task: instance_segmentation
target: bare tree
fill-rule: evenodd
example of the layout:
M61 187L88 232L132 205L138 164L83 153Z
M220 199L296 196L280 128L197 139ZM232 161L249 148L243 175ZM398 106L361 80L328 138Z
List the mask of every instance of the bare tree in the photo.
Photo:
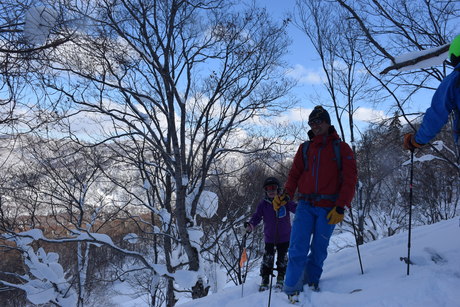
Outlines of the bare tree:
M298 0L297 5L298 9L298 25L304 32L314 47L319 56L326 79L324 84L334 108L342 139L346 140L344 121L348 122L348 130L351 140L351 145L355 143L353 116L360 102L362 103L365 99L366 86L369 81L369 76L362 71L362 56L359 51L360 45L356 39L357 35L351 21L347 20L345 12L333 3L313 0Z
M72 236L79 232L97 232L103 224L100 216L108 200L95 191L103 185L101 168L107 163L107 159L102 157L100 152L95 150L80 148L71 143L63 141L47 141L43 138L23 138L23 156L14 167L10 169L17 179L4 187L4 192L12 202L11 206L18 210L18 219L9 214L1 215L2 231L14 235L14 230L44 229L47 236L51 238L68 235ZM90 251L91 243L77 241L75 249L68 247L76 252L77 260L74 266L70 268L75 274L73 279L77 296L77 306L84 306L89 296L89 288L88 270L90 262ZM13 224L22 220L25 225L25 229ZM98 220L98 226L94 225Z
M352 3L344 0L334 1L347 12L347 19L353 20L353 24L355 31L355 39L361 42L359 52L372 55L363 64L376 81L380 94L378 96L390 98L400 113L404 116L408 105L413 102L413 96L421 90L434 90L438 81L442 80L448 72L445 65L415 69L406 68L397 66L402 70L386 70L384 75L379 74L374 65L398 65L397 57L408 52L421 51L438 47L441 53L458 32L459 24L458 19L460 8L458 1L428 1L416 2L404 0L394 1L385 0L375 1L356 1Z
M398 56L408 52L419 51L439 47L434 54L439 54L445 51L446 44L458 33L458 22L459 4L455 1L427 1L417 2L401 0L353 1L340 0L324 2L312 0L300 0L296 2L299 9L300 25L313 44L322 61L326 77L326 85L334 106L342 104L348 112L352 142L354 145L353 126L353 115L359 105L377 105L381 101L393 101L393 106L387 112L399 112L393 121L399 120L399 116L407 118L406 110L414 100L415 94L422 90L432 90L436 88L434 84L446 75L446 66L430 67L410 70L411 62L401 62ZM368 135L364 135L358 157L364 161L360 170L361 186L356 198L359 205L358 223L360 236L364 235L364 217L369 218L373 206L379 198L389 196L384 190L396 188L394 182L400 181L399 165L389 161L390 168L382 168L380 161L374 161L374 166L370 167L367 158L375 150L386 153L391 147L392 152L401 152L400 148L393 145L396 139L400 139L401 128L396 135L384 128L390 135L384 138L388 143L369 147ZM398 204L397 195L385 199L388 204ZM449 153L435 151L445 161L449 161ZM396 220L400 219L399 209L390 214ZM379 73L384 65L392 67L385 70L383 75ZM395 231L395 226L389 226L389 235ZM338 63L342 63L347 69L341 70ZM343 129L338 115L339 124L343 135Z
M356 154L356 146L354 116L359 107L369 103L369 82L370 76L364 72L363 62L365 59L360 51L360 42L355 39L358 35L351 19L347 18L347 12L333 2L314 0L300 0L296 2L298 9L298 24L314 47L320 59L325 77L324 85L326 89L336 116L339 131L344 141L349 134L352 148ZM364 207L367 203L361 201L362 194L358 192L355 202L358 206L357 214L358 226L358 243L363 243L364 221L364 214L369 209Z
M180 268L200 272L200 253L190 234L201 229L196 222L198 204L213 165L229 153L242 154L263 150L271 144L265 137L247 138L243 136L251 120L259 116L266 116L286 109L290 103L279 99L292 87L281 71L281 59L288 43L284 24L275 25L265 11L251 7L239 12L225 1L209 1L193 2L172 0L168 1L72 2L65 8L88 26L71 41L50 53L49 65L45 79L48 87L61 95L55 97L59 103L70 103L73 111L82 114L97 114L113 124L105 135L93 135L98 141L123 146L130 146L137 158L137 166L145 182L151 182L158 192L151 194L151 201L143 200L144 207L159 218L164 209L172 218L168 220L159 219L165 224L162 229L172 235L167 237L178 243L187 257L174 267L168 267L169 274ZM203 276L199 272L194 294L196 298L207 294ZM174 295L170 290L168 306L174 305ZM165 257L172 257L169 251ZM61 117L69 118L67 113Z
M399 143L401 126L397 115L395 119L389 124L385 122L369 128L363 135L357 146L357 158L360 163L357 164L360 176L360 186L358 190L360 204L359 208L363 211L359 213L358 224L359 234L364 242L378 239L380 235L388 236L392 235L405 226L405 202L403 198L407 176L406 168L401 168L402 163L407 159L403 150Z
M94 298L92 291L95 285L102 286L94 268L101 258L109 258L111 267L121 267L117 260L121 256L137 255L133 257L140 263L140 268L112 270L104 262L105 272L120 276L143 270L150 272L152 280L158 279L159 275L152 266L151 255L146 250L138 251L134 248L126 249L119 235L125 235L121 218L127 219L123 209L136 203L136 199L130 199L119 186L113 184L114 178L130 178L133 174L128 170L120 172L117 168L117 161L105 147L83 146L64 140L47 140L42 137L23 137L16 140L24 140L23 147L15 150L15 161L10 159L11 166L7 169L2 169L2 178L8 176L1 188L3 198L0 203L0 232L10 241L20 243L24 238L31 247L30 253L15 246L2 245L2 256L6 256L9 250L18 250L32 257L33 248L37 246L47 250L59 251L62 266L68 273L70 293L76 293L67 299L77 306L87 305L89 300ZM0 273L0 284L26 291L29 301L34 301L34 292L28 292L26 288L20 286L21 282L13 283L4 276L20 276L21 270L5 267ZM26 273L40 270L35 263L26 264L29 268ZM40 236L28 235L41 229ZM150 242L147 234L139 240L145 239ZM40 286L53 287L48 283L44 283ZM154 265L161 262L155 259ZM160 302L151 306L160 306Z
M30 129L34 128L42 122L52 118L43 118L44 114L55 110L55 105L46 105L46 94L39 87L39 80L44 69L43 62L47 62L47 53L69 41L72 37L75 27L56 5L54 1L37 1L9 0L0 2L0 123L5 134L7 127L16 127L13 132L19 130L23 131L26 127ZM41 114L42 118L30 119L35 115Z

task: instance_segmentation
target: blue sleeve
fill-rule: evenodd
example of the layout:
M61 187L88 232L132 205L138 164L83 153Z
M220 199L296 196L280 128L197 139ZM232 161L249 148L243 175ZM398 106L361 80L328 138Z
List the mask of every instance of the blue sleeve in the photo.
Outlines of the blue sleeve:
M260 223L263 217L263 208L264 200L262 200L257 206L255 213L252 216L249 222L249 223L255 227L256 226Z
M420 144L426 144L437 135L444 125L447 123L449 115L456 106L460 105L460 99L459 95L460 90L457 86L457 82L460 74L458 71L454 71L443 80L433 96L431 105L426 112L421 125L415 136L415 141Z

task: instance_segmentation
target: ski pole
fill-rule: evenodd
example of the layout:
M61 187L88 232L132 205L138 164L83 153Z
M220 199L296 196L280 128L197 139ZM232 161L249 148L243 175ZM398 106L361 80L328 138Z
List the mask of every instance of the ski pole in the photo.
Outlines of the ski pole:
M275 249L278 253L278 250L276 246L277 242L278 230L278 222L279 216L278 214L279 210L276 210L275 213L275 234L274 247L274 251ZM274 263L273 263L271 272L270 276L269 293L268 307L272 306L271 305L272 284L273 276L273 269ZM277 256L278 257L279 253Z
M407 271L407 275L409 275L410 267L410 258L411 238L411 227L412 211L413 191L413 171L414 165L413 167L414 161L413 163L414 157L414 152L412 149L411 153L411 157L410 178L410 182L409 189L410 187L409 194L409 223L408 238L408 242Z
M355 227L354 219L353 217L352 208L350 208L350 216L351 218L353 231L355 239L358 256L360 265L361 273L364 274L363 269L363 267L360 253L358 241L356 232Z
M243 297L244 293L244 287L245 279L245 275L243 274L244 270L244 262L248 261L247 260L246 249L246 242L248 234L249 233L245 233L242 240L242 247L243 247L240 259L241 280L242 288L241 297ZM246 268L246 272L247 274L247 270Z

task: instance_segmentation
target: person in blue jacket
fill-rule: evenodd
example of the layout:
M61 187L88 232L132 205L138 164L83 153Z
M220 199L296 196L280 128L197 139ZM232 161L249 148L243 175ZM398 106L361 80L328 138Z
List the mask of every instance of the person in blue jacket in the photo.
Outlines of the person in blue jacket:
M296 207L296 203L292 201L288 201L286 205L275 211L272 201L281 190L281 186L279 180L274 177L269 177L265 179L263 186L265 192L265 196L258 204L255 212L249 221L245 223L246 231L251 232L263 219L264 229L265 250L260 270L262 280L259 291L267 290L269 286L269 278L273 271L275 252L275 248L277 253L276 267L277 273L277 279L276 288L282 289L287 265L287 254L291 232L291 223L289 211L295 213Z
M403 147L408 150L413 151L417 148L419 148L426 144L437 135L443 126L447 123L449 114L453 111L455 112L454 125L454 129L455 143L458 144L458 139L460 131L459 121L460 97L460 35L457 35L451 43L449 50L449 56L450 62L454 69L449 75L444 78L435 92L432 98L431 106L427 109L420 127L416 133L409 133L405 134Z

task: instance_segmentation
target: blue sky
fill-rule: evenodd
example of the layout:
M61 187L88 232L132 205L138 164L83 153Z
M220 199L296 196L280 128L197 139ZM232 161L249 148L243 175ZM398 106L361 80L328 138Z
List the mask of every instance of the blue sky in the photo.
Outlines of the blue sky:
M321 83L321 78L322 70L318 55L308 40L307 36L291 22L288 29L292 42L290 49L285 59L294 69L293 74L299 82L297 87L294 90L294 94L301 102L299 106L302 108L300 112L303 113L301 117L306 118L311 110L315 105L311 98L313 94L320 93L326 102L329 97ZM389 107L395 103L392 101L385 105L380 105L377 110L370 106L364 106L359 109L355 117L358 128L362 131L369 125L366 121L377 118L392 116L395 110ZM256 4L262 7L266 7L268 11L273 17L281 19L288 14L293 14L296 0L256 0ZM433 92L425 93L418 96L420 97L415 104L412 104L410 112L424 112L430 103ZM291 113L299 113L297 109ZM335 118L335 116L330 117Z
M288 52L286 59L293 67L300 81L296 92L301 95L302 91L305 91L304 95L307 95L307 92L312 91L316 88L322 87L320 78L321 68L318 55L317 55L305 34L292 23L289 23L288 30L292 43ZM268 12L276 18L282 19L289 14L293 14L296 0L285 0L281 1L275 0L255 0L259 5L267 8ZM307 98L307 96L299 98Z
M321 80L322 70L318 55L305 34L292 23L288 24L288 30L292 43L285 58L291 68L290 73L298 82L298 84L292 93L299 102L298 108L294 108L285 114L280 115L279 120L297 121L302 120L306 121L310 112L318 102L311 97L320 95L322 99L321 101L327 105L330 100ZM289 14L293 15L295 6L296 0L255 0L257 5L267 8L269 14L280 21ZM376 110L371 106L366 105L360 108L354 118L361 132L367 127L367 122L376 116L381 119L386 116L391 116L395 110L390 110L391 101L388 106L382 105L379 106L380 110ZM411 112L415 112L424 111L428 106L432 93L429 93L414 104ZM331 112L332 124L337 125L335 117Z
M305 34L292 23L290 23L288 30L292 43L285 58L293 69L291 75L295 77L298 81L298 85L294 90L294 94L300 101L300 106L301 117L306 118L313 108L317 103L311 98L315 95L320 94L324 101L327 102L329 97L321 81L322 69L318 55ZM269 13L276 18L282 19L288 14L294 14L294 9L296 0L285 0L281 1L265 0L256 0L256 3L262 7L266 7ZM356 119L369 119L375 116L385 116L384 111L375 110L368 108L363 108L360 112ZM357 124L361 130L367 126L367 122L361 122ZM335 117L331 113L332 123L336 124L334 120ZM299 116L292 114L292 118L299 118ZM293 110L293 113L299 113L299 110Z

